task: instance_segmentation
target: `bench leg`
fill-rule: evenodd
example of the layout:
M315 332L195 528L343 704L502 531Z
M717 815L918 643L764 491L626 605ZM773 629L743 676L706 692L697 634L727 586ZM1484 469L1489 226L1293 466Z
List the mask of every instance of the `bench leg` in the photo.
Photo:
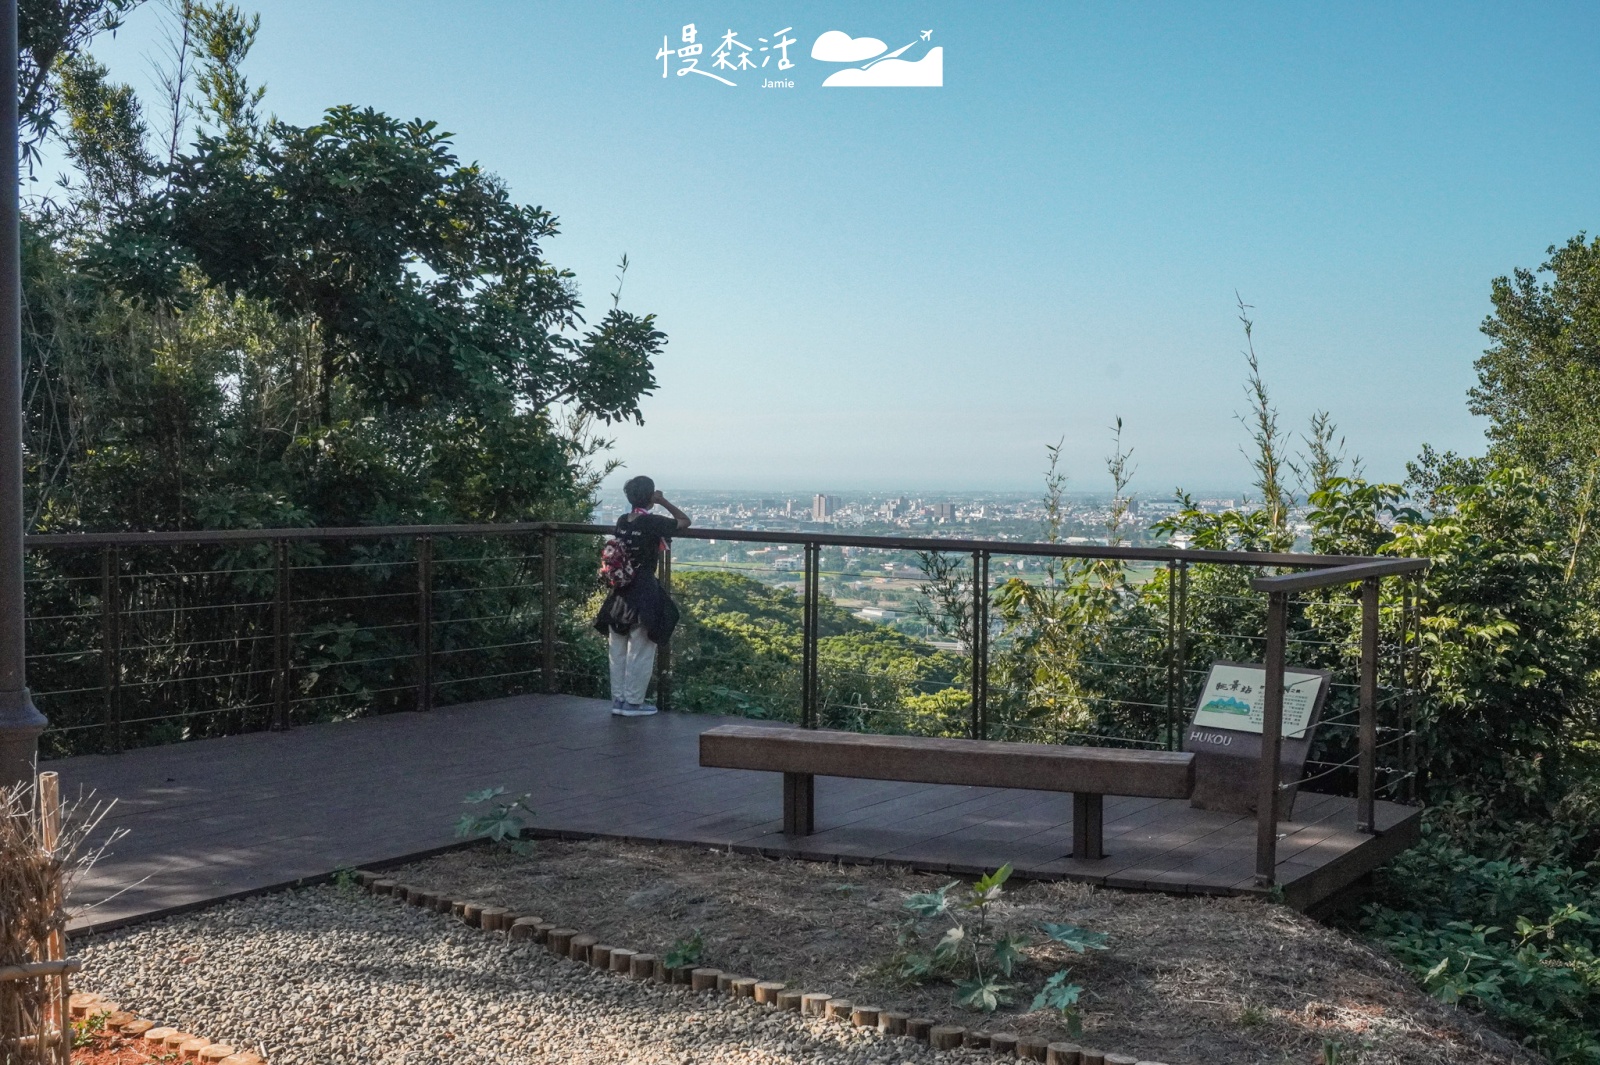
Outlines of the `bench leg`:
M1075 792L1073 796L1073 813L1074 825L1072 858L1077 859L1099 859L1104 857L1103 844L1103 796L1099 794Z
M813 774L783 773L783 805L784 833L791 835L810 835L814 828L814 778Z

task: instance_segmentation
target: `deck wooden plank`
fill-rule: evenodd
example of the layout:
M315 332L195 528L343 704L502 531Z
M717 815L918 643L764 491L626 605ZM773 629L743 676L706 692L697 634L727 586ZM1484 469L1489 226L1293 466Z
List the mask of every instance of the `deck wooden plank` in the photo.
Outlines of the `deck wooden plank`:
M1064 877L1122 887L1176 891L1252 891L1254 820L1193 808L1183 799L1106 797L1106 859L1071 860L1071 794L998 788L823 777L817 781L818 833L799 839L782 835L779 774L699 767L699 734L731 719L681 714L626 720L610 716L604 702L565 696L523 696L418 712L56 761L69 795L81 787L119 803L107 822L131 831L80 885L76 903L103 903L74 922L77 930L112 925L328 874L337 868L385 863L457 845L452 831L466 793L495 785L529 795L539 835L654 840L839 861L887 861L940 872L975 872L1011 861L1021 876ZM1279 876L1295 905L1311 906L1415 838L1415 808L1378 803L1379 837L1355 834L1353 800L1305 793L1280 845Z

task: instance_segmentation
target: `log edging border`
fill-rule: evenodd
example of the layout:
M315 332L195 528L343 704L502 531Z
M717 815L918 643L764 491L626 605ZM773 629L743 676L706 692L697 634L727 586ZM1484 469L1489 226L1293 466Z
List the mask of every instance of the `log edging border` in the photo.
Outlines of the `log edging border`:
M176 1062L197 1062L203 1065L267 1065L266 1059L254 1052L236 1051L233 1047L197 1036L174 1027L162 1025L121 1008L117 1003L98 993L78 992L69 996L69 1021L82 1020L103 1014L105 1018L104 1027L147 1044L140 1048L158 1058L165 1054L173 1055L169 1060Z
M938 1051L959 1048L986 1049L1001 1057L1060 1065L1160 1065L1164 1064L1067 1042L1055 1042L917 1017L817 992L805 992L788 988L784 983L703 966L667 967L662 956L601 941L599 937L527 914L472 899L461 899L417 887L370 870L356 869L354 879L367 892L440 913L452 914L470 927L505 934L510 941L537 943L560 957L621 977L743 1000L750 1006L760 1005L833 1020L920 1042ZM229 1061L221 1065L245 1065Z

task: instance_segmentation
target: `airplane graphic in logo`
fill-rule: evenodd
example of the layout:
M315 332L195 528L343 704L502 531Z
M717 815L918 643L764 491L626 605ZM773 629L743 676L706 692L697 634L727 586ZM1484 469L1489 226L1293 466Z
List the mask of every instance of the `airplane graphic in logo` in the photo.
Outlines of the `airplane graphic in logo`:
M916 60L899 58L918 44L931 44L932 29L920 31L919 38L893 51L880 39L869 37L854 38L842 30L829 30L817 38L810 52L811 58L824 62L857 64L836 71L823 82L823 87L939 87L943 85L943 47L931 46Z

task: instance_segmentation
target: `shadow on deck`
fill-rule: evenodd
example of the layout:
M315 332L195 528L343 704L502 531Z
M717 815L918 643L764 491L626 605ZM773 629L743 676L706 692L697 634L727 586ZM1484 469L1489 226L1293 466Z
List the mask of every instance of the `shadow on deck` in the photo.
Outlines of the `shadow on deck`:
M1104 860L1071 860L1071 794L819 778L816 834L796 840L781 834L781 778L776 774L700 768L698 733L733 719L679 713L636 719L613 718L602 701L566 696L523 696L434 710L48 762L61 775L66 796L89 790L118 804L108 822L130 832L75 889L76 931L105 928L323 876L341 867L374 866L449 848L466 792L499 785L530 794L540 835L686 843L800 858L897 863L933 871L974 874L1011 861L1020 876L1081 880L1124 889L1221 894L1253 894L1254 819L1194 809L1185 801L1106 797ZM1355 831L1355 800L1305 793L1280 831L1277 873L1286 902L1302 910L1321 901L1418 841L1420 809L1379 802L1376 836Z

